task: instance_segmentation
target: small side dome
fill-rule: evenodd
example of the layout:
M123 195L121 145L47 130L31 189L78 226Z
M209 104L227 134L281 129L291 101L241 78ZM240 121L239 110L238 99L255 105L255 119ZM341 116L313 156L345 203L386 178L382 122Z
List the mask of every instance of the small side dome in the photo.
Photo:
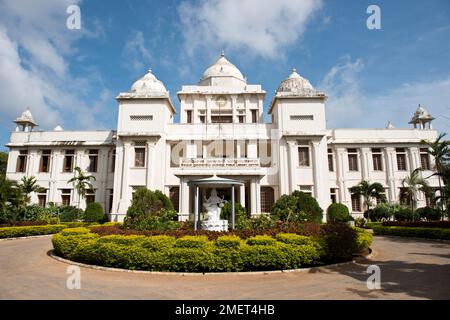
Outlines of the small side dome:
M17 124L16 131L26 131L24 132L32 131L35 127L39 126L38 125L35 121L31 112L29 108L27 108L21 115L20 117L14 120L14 124L15 122Z
M165 87L161 81L156 78L151 69L149 69L146 75L145 75L140 79L135 82L132 86L130 91L131 93L144 94L160 93L163 94L167 93L167 91Z
M426 129L426 125L428 124L428 129L432 129L432 122L435 118L430 115L428 111L424 107L419 104L419 105L414 114L409 124L413 124L415 129L419 128L420 129Z
M225 56L223 50L220 57L214 64L213 64L205 70L200 81L200 84L204 83L206 79L207 80L213 78L220 78L227 77L234 78L246 84L246 80L238 68L229 61Z
M59 125L58 125L52 130L55 131L64 131L63 127Z
M301 95L316 95L318 93L308 80L302 77L298 74L296 69L294 68L289 76L286 80L283 80L277 90L277 93L289 93Z

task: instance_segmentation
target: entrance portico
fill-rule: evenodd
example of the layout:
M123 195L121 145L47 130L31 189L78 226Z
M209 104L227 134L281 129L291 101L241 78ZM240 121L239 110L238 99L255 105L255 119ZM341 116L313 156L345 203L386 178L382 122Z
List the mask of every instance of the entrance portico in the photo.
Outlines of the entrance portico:
M209 196L212 189L216 189L219 197L223 198L228 201L231 201L233 192L231 186L234 186L234 195L235 201L245 208L250 215L255 215L261 212L260 204L261 190L260 182L262 177L259 175L244 176L224 175L221 174L219 178L214 172L208 175L187 175L179 176L180 180L179 203L179 216L182 221L190 220L194 221L196 209L195 203L196 190L196 186L199 186L198 203L199 212L202 212L204 198ZM214 183L213 179L218 179L223 182Z

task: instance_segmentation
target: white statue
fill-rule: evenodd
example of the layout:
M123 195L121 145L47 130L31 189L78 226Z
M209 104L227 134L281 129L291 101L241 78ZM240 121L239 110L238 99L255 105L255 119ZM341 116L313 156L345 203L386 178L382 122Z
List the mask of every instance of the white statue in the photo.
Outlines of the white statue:
M216 189L212 189L210 196L207 200L205 197L203 205L207 212L206 215L206 220L211 221L216 221L220 220L220 216L221 210L227 201L217 195L217 193Z

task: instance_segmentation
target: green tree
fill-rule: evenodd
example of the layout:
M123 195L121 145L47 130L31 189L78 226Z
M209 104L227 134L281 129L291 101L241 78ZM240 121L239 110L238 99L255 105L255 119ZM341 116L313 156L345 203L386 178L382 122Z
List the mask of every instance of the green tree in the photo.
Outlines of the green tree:
M8 205L10 204L11 196L11 195L13 191L14 182L6 178L5 174L0 174L0 214L6 214Z
M87 190L94 189L93 185L92 185L91 181L96 181L96 178L92 175L88 175L82 171L80 167L76 167L75 169L76 173L75 177L71 178L68 182L69 183L73 183L75 188L80 196L80 198L85 199ZM78 204L79 209L81 200Z
M437 175L438 177L440 196L440 208L443 213L443 204L446 203L446 192L444 191L445 187L443 189L441 179L444 179L444 185L447 186L448 182L445 181L445 174L446 166L448 171L448 164L450 160L450 154L449 141L444 140L446 133L441 133L435 141L422 140L421 142L428 146L427 152L434 158L435 162L435 168L436 173L431 176Z
M23 178L22 176L21 182L19 185L19 187L23 193L25 197L25 200L27 204L30 202L30 194L34 192L38 192L39 191L41 187L37 184L36 178L33 176L28 177L24 176Z
M386 198L384 193L385 191L384 187L379 183L371 183L367 180L363 180L357 185L350 188L350 193L355 196L362 196L364 200L363 206L367 209L368 217L369 222L370 220L370 211L372 204L372 199L376 199L385 202Z
M0 152L0 174L4 174L6 173L8 157L8 153L4 152Z
M417 206L417 196L419 192L423 192L429 194L430 190L428 182L423 178L421 174L422 170L421 168L416 168L410 175L406 177L402 180L403 192L402 196L407 197L410 201L412 211L414 212Z

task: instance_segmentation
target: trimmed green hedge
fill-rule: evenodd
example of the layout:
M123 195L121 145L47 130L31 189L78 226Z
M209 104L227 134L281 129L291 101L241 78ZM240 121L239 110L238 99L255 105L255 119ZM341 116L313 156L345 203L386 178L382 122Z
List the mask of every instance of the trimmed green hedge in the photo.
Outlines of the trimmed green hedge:
M111 222L100 225L101 224L96 224L80 222L71 222L69 223L65 223L49 225L20 226L14 227L4 227L0 228L0 239L9 238L13 238L33 236L55 234L60 232L63 230L64 235L73 235L81 233L86 233L90 232L90 228L101 226L114 226L118 224L118 223Z
M389 235L405 237L415 237L420 238L435 239L450 240L450 229L436 228L411 227L383 226L374 226L373 228L375 235Z
M64 225L44 225L40 226L32 226L14 227L10 227L0 228L0 239L7 238L25 237L32 236L45 235L54 234L60 232L67 227Z
M360 252L368 248L372 245L373 239L373 235L370 233L361 228L354 228L357 232L356 243L356 248L357 252Z
M246 271L281 270L323 265L327 255L323 239L310 238L293 234L277 234L276 239L269 236L257 236L243 240L237 236L221 236L214 240L210 240L205 236L185 236L177 239L171 236L114 235L102 236L88 232L87 228L79 228L64 231L52 237L55 254L79 262L110 267L138 270L180 272L223 272ZM351 250L364 245L369 245L368 240L355 243ZM366 234L363 230L357 234Z

